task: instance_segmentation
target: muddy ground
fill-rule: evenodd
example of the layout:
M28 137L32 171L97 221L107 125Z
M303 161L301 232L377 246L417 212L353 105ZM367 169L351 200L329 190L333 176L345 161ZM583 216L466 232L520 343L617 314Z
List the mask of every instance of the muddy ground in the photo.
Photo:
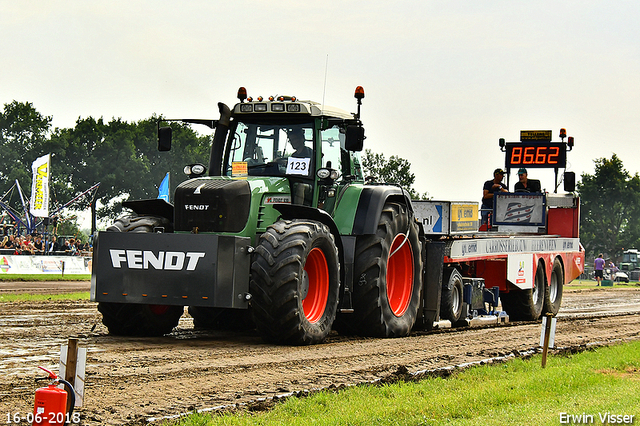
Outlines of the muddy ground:
M79 410L82 425L145 424L151 419L221 406L251 406L278 396L328 387L364 383L391 378L399 371L418 372L536 350L539 342L541 325L537 323L504 325L498 327L422 333L399 339L346 338L333 333L324 344L308 347L283 347L266 344L254 333L205 332L194 330L192 320L185 315L173 334L160 338L125 338L109 336L94 303L86 301L0 303L0 422L5 423L8 415L32 411L35 389L46 385L38 365L56 370L60 347L69 337L78 337L81 347L88 348L85 403ZM560 348L607 344L640 339L640 287L631 286L627 289L596 288L576 291L567 288L557 326L556 346ZM0 283L0 293L7 291L8 283ZM66 291L63 284L52 284L60 291ZM68 285L78 291L75 283Z

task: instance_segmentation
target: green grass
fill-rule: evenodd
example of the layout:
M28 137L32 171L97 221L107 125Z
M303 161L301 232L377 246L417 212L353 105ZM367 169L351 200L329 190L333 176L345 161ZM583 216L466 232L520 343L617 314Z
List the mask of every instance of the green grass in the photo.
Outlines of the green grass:
M595 280L575 280L565 286L568 288L571 289L580 289L597 288ZM640 282L632 281L628 283L619 283L617 282L612 285L614 286L606 287L603 288L636 288L640 286Z
M455 374L448 378L431 378L416 382L406 382L377 386L360 386L336 392L324 391L303 399L291 398L274 406L273 410L260 412L241 411L223 414L192 414L178 423L166 421L165 425L201 426L208 425L429 425L433 426L446 425L559 425L561 413L576 415L592 415L595 424L602 424L598 415L604 413L634 415L634 424L640 423L640 341L627 344L602 348L568 356L553 356L547 359L547 368L542 369L540 355L527 360L518 359L498 365L475 367Z
M92 278L90 274L65 274L63 277L62 274L0 274L0 281L88 281Z
M32 294L28 293L10 294L0 294L0 302L32 301L54 300L89 300L89 292L74 292L76 293L52 294Z

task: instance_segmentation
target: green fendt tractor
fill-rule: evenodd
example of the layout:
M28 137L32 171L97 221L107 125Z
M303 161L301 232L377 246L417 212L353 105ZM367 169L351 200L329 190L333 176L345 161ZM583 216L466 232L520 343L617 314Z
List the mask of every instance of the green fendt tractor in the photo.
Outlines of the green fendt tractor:
M408 193L399 186L365 183L359 159L365 137L359 113L364 89L356 88L358 110L355 114L309 101L283 96L266 100L248 98L243 87L238 92L239 103L231 109L219 102L219 120L181 120L186 122L208 124L215 129L208 168L199 164L186 167L189 178L177 187L173 205L159 199L126 202L122 204L133 211L99 234L94 249L91 299L96 302L110 333L120 335L162 335L174 328L187 305L196 327L227 329L256 328L267 341L286 344L312 344L322 341L333 327L345 333L385 337L406 336L415 325L429 327L437 315L437 307L423 303L423 264L428 258ZM433 261L433 305L439 303L439 285L442 274L442 253ZM165 151L171 148L171 128L158 126L159 150Z

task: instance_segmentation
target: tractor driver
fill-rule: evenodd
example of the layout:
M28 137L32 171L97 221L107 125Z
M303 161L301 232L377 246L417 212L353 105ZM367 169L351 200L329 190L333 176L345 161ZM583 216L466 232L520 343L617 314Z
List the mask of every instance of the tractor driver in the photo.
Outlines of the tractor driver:
M313 158L313 150L305 145L304 129L300 128L295 128L290 130L287 135L290 143L294 149L294 152L290 156L297 158Z

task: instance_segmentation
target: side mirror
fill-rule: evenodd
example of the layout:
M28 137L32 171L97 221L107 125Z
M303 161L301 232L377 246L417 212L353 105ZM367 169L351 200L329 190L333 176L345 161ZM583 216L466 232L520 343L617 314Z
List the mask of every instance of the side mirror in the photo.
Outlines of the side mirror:
M350 151L358 151L358 152L363 150L363 145L365 137L364 132L364 128L360 126L351 125L346 128L345 148Z
M171 147L172 131L172 127L158 127L158 151L170 151Z
M564 191L567 192L574 192L575 190L575 172L565 172L564 175Z

